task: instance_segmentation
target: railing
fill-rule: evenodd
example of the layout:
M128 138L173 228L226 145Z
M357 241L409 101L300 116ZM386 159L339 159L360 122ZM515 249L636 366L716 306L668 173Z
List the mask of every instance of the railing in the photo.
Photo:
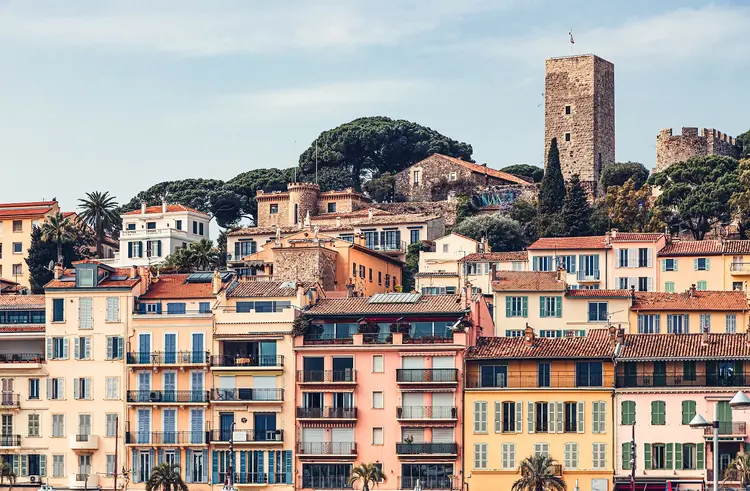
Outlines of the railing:
M397 410L397 419L457 419L457 408L448 406L400 406L396 408Z
M38 353L21 353L19 354L0 354L0 363L42 363L46 360L44 354Z
M396 454L401 455L429 455L440 454L457 455L458 451L458 447L457 443L396 443Z
M215 388L211 390L211 401L284 401L284 388L239 388L229 389Z
M21 435L13 434L4 434L0 436L0 447L19 447L21 444Z
M366 242L365 246L370 249L377 251L394 252L406 252L406 241L401 241L399 242L388 242L384 244L375 244Z
M127 402L132 403L206 403L209 399L209 393L205 390L177 390L173 391L153 390L129 390L127 393Z
M0 408L15 407L20 407L20 395L16 393L8 392L2 392L0 395Z
M448 476L442 477L435 476L431 477L425 476L420 477L408 476L402 476L400 479L399 489L415 489L418 480L421 489L455 489L452 480Z
M167 234L174 233L187 236L188 232L185 230L173 228L159 228L155 229L149 229L127 230L121 230L119 234L123 237L131 237L145 234L146 235L154 235Z
M730 271L735 272L737 272L750 273L750 263L744 262L740 262L734 263L730 263Z
M76 434L76 442L88 442L91 436L91 434L89 433L84 433L82 434Z
M297 451L299 454L310 455L356 455L357 451L357 446L356 442L297 442Z
M600 281L600 271L596 270L592 272L591 271L587 272L580 269L577 273L577 281Z
M233 473L233 484L266 484L268 481L266 473ZM218 483L222 483L227 482L228 472L218 472Z
M264 442L283 441L283 437L284 431L280 429L274 430L236 430L233 432L229 429L213 430L209 434L211 441L220 442L228 442L232 439L234 443L247 442Z
M547 387L554 388L599 387L603 387L603 375L598 375L579 378L575 372L561 372L541 373L529 371L530 372L513 372L501 375L500 374L490 379L483 380L481 375L467 377L467 388L510 388L514 389L523 388L543 388Z
M744 436L747 434L746 429L746 422L723 422L719 421L719 435L731 435ZM713 437L713 428L704 428L704 437Z
M681 371L678 373L673 372L658 374L652 373L631 375L619 373L616 377L616 387L621 388L646 387L671 387L675 386L690 387L736 387L745 386L750 384L750 374L742 373L727 374L707 373L698 373L686 375Z
M357 418L357 408L333 408L329 407L323 408L313 408L297 407L297 418L306 419L353 419Z
M356 382L356 370L352 369L342 369L340 370L297 370L297 381L305 383L328 383L351 382Z
M330 489L334 490L347 489L351 489L352 485L348 481L347 477L335 476L309 476L303 475L302 480L302 488L323 489Z
M433 336L411 337L403 336L403 344L449 344L453 342L453 336Z
M397 382L402 383L454 383L458 381L458 370L454 368L434 368L432 369L397 369L396 374Z
M236 355L213 355L211 358L211 365L217 367L284 367L284 355L279 355L274 356L272 355L250 356Z
M79 482L83 482L87 481L90 475L91 474L85 473L76 473L75 476L75 481Z
M125 433L125 444L160 444L164 445L189 444L205 444L207 435L205 431L184 431L162 432L149 432L136 431Z
M165 352L159 351L152 351L148 352L127 352L127 363L133 365L168 365L191 364L204 364L208 363L209 355L208 351L169 351Z
M131 313L135 316L167 316L165 317L184 315L209 315L213 312L209 309L181 309L178 311L174 311L170 312L165 304L164 308L157 311L145 311L137 309Z
M336 337L332 335L324 334L305 334L303 339L305 345L328 345L332 344L337 345L342 345L353 344L353 337Z
M391 344L393 336L391 333L377 333L375 334L363 334L363 344Z

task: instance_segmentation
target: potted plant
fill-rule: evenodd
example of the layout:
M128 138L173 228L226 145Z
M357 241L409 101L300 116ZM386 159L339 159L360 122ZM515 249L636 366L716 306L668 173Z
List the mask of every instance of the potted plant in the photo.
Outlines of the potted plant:
M456 332L466 332L467 329L472 326L472 322L470 320L466 319L461 319L457 324L453 331Z
M359 323L358 332L362 334L375 334L379 333L380 329L379 325L376 323L364 320Z
M305 335L308 331L311 324L311 320L309 316L305 315L301 315L293 321L292 330L292 335L295 336Z

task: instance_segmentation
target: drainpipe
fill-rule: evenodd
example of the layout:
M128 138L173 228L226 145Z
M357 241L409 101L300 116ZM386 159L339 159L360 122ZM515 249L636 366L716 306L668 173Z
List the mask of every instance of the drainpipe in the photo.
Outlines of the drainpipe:
M465 407L466 377L466 347L464 347L464 356L462 362L461 382L463 385L461 392L461 408L460 415L462 424L461 427L461 482L462 491L465 484L468 488L468 485L465 480L466 474L466 465L465 428L464 429L465 421Z

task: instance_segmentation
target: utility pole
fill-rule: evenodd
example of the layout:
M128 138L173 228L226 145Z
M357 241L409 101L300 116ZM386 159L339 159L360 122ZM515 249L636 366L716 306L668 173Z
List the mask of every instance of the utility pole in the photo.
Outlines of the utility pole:
M630 462L631 468L631 491L635 491L635 485L636 463L636 454L635 431L635 421L632 427L632 436L630 446L631 444L631 458Z
M116 416L115 421L115 442L114 465L114 476L113 491L117 491L118 463L119 429L119 416Z

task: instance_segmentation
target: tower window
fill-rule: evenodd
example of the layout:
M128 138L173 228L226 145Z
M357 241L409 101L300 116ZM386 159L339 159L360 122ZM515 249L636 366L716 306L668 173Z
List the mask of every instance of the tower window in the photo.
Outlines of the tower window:
M571 107L570 105L566 105L565 108L565 113L566 115L570 115L571 113Z
M565 141L567 142L571 141L571 134L569 133L565 133L564 138L565 136Z

